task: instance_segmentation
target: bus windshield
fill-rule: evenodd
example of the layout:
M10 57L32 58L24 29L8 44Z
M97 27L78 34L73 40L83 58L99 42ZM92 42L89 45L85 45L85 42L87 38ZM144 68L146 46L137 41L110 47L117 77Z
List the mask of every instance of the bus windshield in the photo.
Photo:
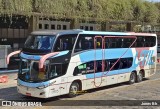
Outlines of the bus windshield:
M47 35L31 35L33 36L29 36L25 43L24 48L38 50L46 51L50 51L52 48L53 43L55 39L55 36Z
M43 69L39 69L39 65L38 67L39 63L38 62L24 59L22 59L20 60L19 73L18 75L19 79L20 79L24 81L31 82L39 82L46 81L46 80L55 78L60 76L64 74L61 73L65 72L67 67L66 64L61 64L59 63L51 65L48 62L48 61L44 64L44 68ZM64 68L62 70L62 67L66 67Z

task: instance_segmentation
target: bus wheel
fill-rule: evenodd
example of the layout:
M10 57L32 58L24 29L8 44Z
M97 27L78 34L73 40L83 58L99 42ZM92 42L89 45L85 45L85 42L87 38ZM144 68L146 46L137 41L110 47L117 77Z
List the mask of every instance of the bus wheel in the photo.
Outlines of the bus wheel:
M138 76L137 74L137 82L141 82L143 79L143 72L141 71L140 71Z
M132 72L130 76L129 84L134 84L136 80L136 73L134 72Z
M74 97L78 95L78 91L80 90L80 87L78 83L77 82L73 82L70 87L69 94L68 96L70 97Z

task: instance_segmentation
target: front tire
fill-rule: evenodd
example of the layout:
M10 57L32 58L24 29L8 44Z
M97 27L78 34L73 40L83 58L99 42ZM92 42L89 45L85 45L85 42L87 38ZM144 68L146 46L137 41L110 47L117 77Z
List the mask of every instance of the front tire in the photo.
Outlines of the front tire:
M132 72L130 76L129 84L134 84L136 81L136 73L134 72Z
M69 93L68 96L70 97L74 97L78 95L78 91L80 91L80 87L79 83L75 82L73 82L70 87Z

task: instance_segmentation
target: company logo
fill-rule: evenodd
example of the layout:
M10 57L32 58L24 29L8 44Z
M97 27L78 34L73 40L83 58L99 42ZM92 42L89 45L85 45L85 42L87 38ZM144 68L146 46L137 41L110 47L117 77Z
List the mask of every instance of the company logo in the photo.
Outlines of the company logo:
M153 65L154 63L153 59L153 55L154 51L152 50L144 50L140 51L136 51L136 55L134 60L134 64L136 68L139 64L140 67L144 67L146 65ZM136 62L136 60L138 57L138 62Z
M11 106L12 105L11 101L2 101L2 106Z

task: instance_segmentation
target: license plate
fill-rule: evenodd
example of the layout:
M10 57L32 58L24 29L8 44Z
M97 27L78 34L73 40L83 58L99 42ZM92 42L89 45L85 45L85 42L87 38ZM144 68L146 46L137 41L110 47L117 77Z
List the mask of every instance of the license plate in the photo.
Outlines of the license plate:
M31 96L31 93L26 93L27 96Z

